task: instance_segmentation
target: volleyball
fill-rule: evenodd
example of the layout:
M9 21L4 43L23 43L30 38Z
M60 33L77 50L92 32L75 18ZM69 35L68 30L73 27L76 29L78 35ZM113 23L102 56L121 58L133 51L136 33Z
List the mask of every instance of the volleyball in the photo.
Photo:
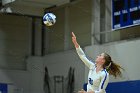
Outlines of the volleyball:
M56 22L56 16L52 13L46 13L43 17L43 21L46 26L51 26L55 24Z

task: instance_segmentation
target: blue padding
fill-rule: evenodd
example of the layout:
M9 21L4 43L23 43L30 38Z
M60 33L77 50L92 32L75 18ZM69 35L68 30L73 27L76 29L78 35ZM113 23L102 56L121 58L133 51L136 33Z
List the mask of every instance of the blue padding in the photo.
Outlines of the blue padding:
M7 84L0 83L0 91L3 93L8 93Z
M135 80L137 81L131 81L119 82L109 83L106 89L106 92L109 93L140 93L140 80Z

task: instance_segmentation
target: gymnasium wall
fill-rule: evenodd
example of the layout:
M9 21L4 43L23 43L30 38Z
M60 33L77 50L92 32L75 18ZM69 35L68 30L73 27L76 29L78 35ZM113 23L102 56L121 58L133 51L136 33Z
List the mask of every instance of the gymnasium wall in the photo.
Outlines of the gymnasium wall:
M44 13L44 8L43 8L40 6L35 6L31 4L33 3L28 4L27 2L27 6L24 2L20 1L22 2L18 4L19 3L14 3L10 5L13 12L18 14L18 13L22 15L22 14L24 15L28 14L26 15L29 15L42 16ZM21 3L22 3L22 4L21 5Z
M26 56L29 52L29 43L30 37L31 23L30 19L27 17L20 16L16 16L0 14L0 68L3 69L25 69L26 65L25 60Z
M52 81L51 80L52 86L50 87L54 88L53 83L54 83L53 78L53 77L58 75L59 76L64 76L64 89L67 89L68 77L69 79L68 74L70 67L74 68L75 83L74 87L76 88L73 90L77 91L82 88L82 86L84 82L84 65L80 59L79 59L77 54L76 54L75 50L70 50L68 51L62 52L49 55L45 56L43 60L44 60L43 63L44 61L44 66L47 66L48 68L49 75ZM56 84L59 86L55 88L58 89L60 86L60 90L62 88L61 83L59 84L60 83ZM64 90L65 92L67 91L65 90ZM53 90L54 92L54 89Z
M29 92L30 90L30 79L31 81L30 77L30 73L27 71L13 70L4 70L0 69L0 84L4 84L8 86L7 87L8 93L31 93ZM5 91L4 93L6 93Z
M30 87L30 75L28 71L25 71L26 67L26 60L25 62L26 56L29 52L29 38L31 21L30 20L28 17L18 16L14 16L10 15L0 14L0 84L7 84L8 88L8 92L10 93L14 93L23 92L23 88L26 93L29 93Z
M50 27L46 28L46 38L49 38L46 40L48 40L46 44L46 53L49 54L62 51L64 50L68 50L73 48L73 45L71 43L71 34L72 30L77 36L78 41L80 42L82 46L90 45L91 43L91 23L92 13L91 15L92 0L84 1L86 0L82 0L77 3L64 6L58 8L53 10L53 13L57 16L57 20L56 24L52 27ZM80 40L79 37L82 37ZM57 48L56 46L57 44Z
M27 63L28 56L31 55L31 48L32 42L31 44L32 38L32 19L26 16L11 15L5 14L0 14L0 84L7 84L8 86L8 93L31 93L31 88L33 92L33 88L31 87L35 87L31 84L31 79L33 75L31 74L32 72L32 70L29 71L27 67L29 67L30 68ZM35 54L37 55L41 55L40 50L40 46L41 46L40 42L41 36L40 38L41 30L40 32L41 27L40 20L36 19L35 22L35 41L36 39L35 48Z
M63 8L56 12L57 17L58 17L56 25L53 27L57 26L48 35L47 31L49 32L48 30L45 32L47 36L53 36L49 38L47 37L46 36L46 48L49 50L45 53L49 52L50 53L58 51L60 52L60 53L48 56L43 58L38 56L40 56L40 49L41 43L40 39L41 39L40 23L36 22L35 25L36 26L35 31L35 52L36 56L35 57L31 57L30 55L31 51L31 32L32 30L31 19L27 17L23 16L22 16L0 15L0 33L1 37L0 48L1 53L0 58L0 67L1 71L0 76L1 76L0 81L0 83L4 83L8 84L9 88L9 92L11 93L16 89L22 90L23 88L23 93L39 93L39 92L43 93L43 87L44 69L45 65L49 67L48 68L51 78L52 77L56 75L63 75L66 80L67 76L70 66L74 68L75 68L75 75L76 79L75 84L75 89L77 92L80 88L81 90L82 85L84 82L84 74L80 74L85 72L84 71L84 65L80 63L78 57L73 58L73 54L77 56L73 50L70 50L66 55L59 51L68 50L68 49L74 47L71 43L71 34L70 32L66 32L66 33L70 33L64 36L64 32L70 29L69 31L74 31L78 34L83 36L84 37L82 40L78 40L83 44L81 45L88 45L90 41L90 37L88 37L90 34L90 19L91 15L85 14L84 15L84 11L79 11L81 8L81 6L85 6L90 3L89 2L85 3L86 2L81 2L78 8L75 10L76 5L69 8L68 11L63 9ZM32 11L31 7L24 7L26 11L22 10L24 8L21 6L13 6L14 9L15 7L15 12L19 12L19 11L26 14L27 12L30 14L41 14L42 11L38 9L33 11ZM59 17L64 16L63 11L71 13L69 21ZM68 42L64 41L64 37L66 39L67 37ZM53 68L57 68L57 64L58 65L59 69L51 69ZM82 18L86 18L85 20L81 21ZM86 8L88 9L92 6L88 6ZM51 64L52 61L54 61L54 64ZM66 23L65 27L62 26ZM65 16L66 16L70 14L65 14ZM71 23L71 26L69 26L69 23ZM80 23L83 26L79 26ZM85 37L87 37L85 42ZM65 68L62 68L62 64L63 66ZM58 64L58 60L60 64ZM47 43L50 42L49 44ZM66 67L64 66L67 65Z

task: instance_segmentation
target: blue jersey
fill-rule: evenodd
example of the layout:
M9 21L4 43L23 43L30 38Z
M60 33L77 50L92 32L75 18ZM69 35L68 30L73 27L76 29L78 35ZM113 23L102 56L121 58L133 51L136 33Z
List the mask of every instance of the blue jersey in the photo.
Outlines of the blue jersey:
M76 48L78 54L80 58L85 64L89 69L88 80L87 88L87 92L90 91L95 91L95 93L106 93L106 91L105 90L108 84L109 80L109 73L105 70L107 69L101 70L103 71L96 72L96 67L95 63L94 63L87 59L86 55L85 54L81 48L79 47L80 48Z

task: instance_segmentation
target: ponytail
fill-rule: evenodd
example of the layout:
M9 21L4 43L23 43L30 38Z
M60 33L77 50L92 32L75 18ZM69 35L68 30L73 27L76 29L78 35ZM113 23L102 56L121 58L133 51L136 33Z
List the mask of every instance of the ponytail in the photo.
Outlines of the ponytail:
M114 76L116 78L118 76L120 76L121 78L122 72L121 74L121 69L125 70L121 67L121 66L113 62L110 56L110 54L109 56L106 52L105 54L104 52L105 62L103 66L108 72L109 74Z
M112 75L116 78L118 76L122 77L120 76L122 76L121 69L123 69L121 66L113 62L110 62L111 64L109 68L107 68L107 72L108 71L110 75Z

